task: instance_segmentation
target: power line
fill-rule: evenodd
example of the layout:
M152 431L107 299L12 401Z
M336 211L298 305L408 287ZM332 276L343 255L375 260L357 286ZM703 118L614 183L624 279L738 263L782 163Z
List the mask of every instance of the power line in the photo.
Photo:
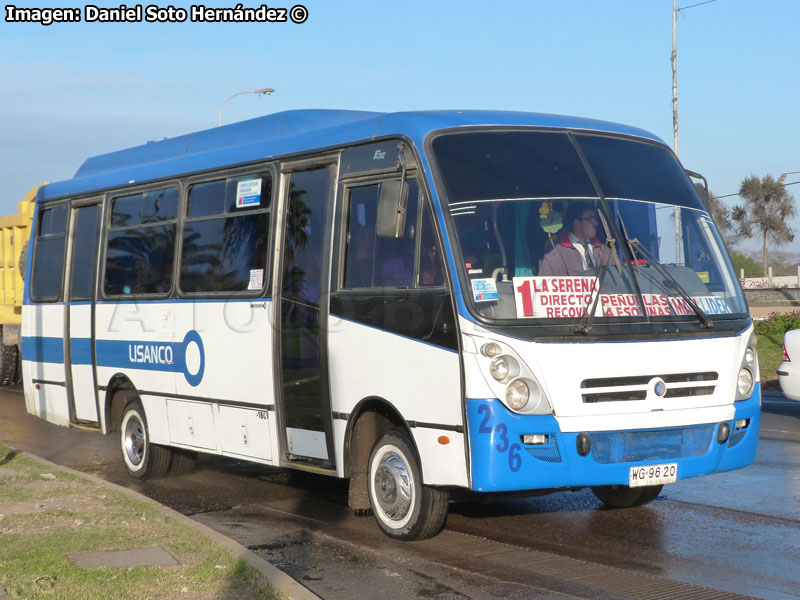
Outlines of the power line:
M708 0L706 1L676 9L676 13L677 12L698 6L707 4L718 1L716 0Z
M733 194L729 194L718 196L714 196L718 199L735 196L739 196L739 193L731 193ZM784 187L791 185L800 184L800 181L794 181L796 182L783 183ZM711 0L714 1L716 0Z

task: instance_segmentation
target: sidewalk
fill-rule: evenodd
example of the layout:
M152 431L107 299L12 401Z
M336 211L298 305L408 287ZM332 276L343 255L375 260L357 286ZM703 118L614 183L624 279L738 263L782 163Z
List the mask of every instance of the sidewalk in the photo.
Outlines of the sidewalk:
M800 312L800 307L788 306L750 306L750 314L753 319L758 320L766 318L771 314L776 313L787 313Z
M177 512L128 489L12 449L0 444L0 599L15 598L27 600L42 597L73 598L84 600L115 598L218 600L282 599L311 600L318 597L284 573L237 543Z

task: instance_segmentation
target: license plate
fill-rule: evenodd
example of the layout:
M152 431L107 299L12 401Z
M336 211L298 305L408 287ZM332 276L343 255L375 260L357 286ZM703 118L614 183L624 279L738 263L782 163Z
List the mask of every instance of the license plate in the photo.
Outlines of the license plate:
M678 463L668 463L643 466L631 467L629 475L629 487L635 487L664 484L678 481L677 478Z

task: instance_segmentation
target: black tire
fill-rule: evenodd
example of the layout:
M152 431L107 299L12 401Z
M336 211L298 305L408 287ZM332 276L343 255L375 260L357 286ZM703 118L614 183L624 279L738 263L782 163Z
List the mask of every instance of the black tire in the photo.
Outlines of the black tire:
M656 499L663 488L663 485L636 487L631 487L624 485L611 485L609 486L597 486L591 488L596 497L602 501L605 505L611 508L623 508L646 505Z
M123 411L120 429L120 436L123 461L129 474L136 479L148 479L160 477L166 475L170 467L172 456L171 449L151 443L145 413L139 400L131 400L126 405Z
M0 385L8 385L16 382L18 371L18 350L16 346L8 346L0 344Z
M197 452L176 448L170 449L172 457L169 474L174 475L186 474L193 471L195 467L197 459Z
M372 511L379 526L387 536L401 540L419 540L432 537L439 533L444 526L447 519L449 495L447 491L423 485L419 461L408 437L403 431L390 431L377 441L370 455L367 474L369 495Z
M24 281L25 275L28 249L29 241L26 241L23 245L19 258L18 263L18 271L21 277Z

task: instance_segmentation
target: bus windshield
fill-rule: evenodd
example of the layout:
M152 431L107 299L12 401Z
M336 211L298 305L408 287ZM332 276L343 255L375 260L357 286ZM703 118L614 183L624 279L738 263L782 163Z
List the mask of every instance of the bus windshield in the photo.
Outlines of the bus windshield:
M621 320L695 320L707 326L712 320L746 314L746 306L716 228L693 187L674 156L664 146L637 140L598 135L537 131L484 131L444 134L433 139L432 148L438 171L438 186L457 240L456 254L470 309L487 319L579 324L588 320L612 323Z

